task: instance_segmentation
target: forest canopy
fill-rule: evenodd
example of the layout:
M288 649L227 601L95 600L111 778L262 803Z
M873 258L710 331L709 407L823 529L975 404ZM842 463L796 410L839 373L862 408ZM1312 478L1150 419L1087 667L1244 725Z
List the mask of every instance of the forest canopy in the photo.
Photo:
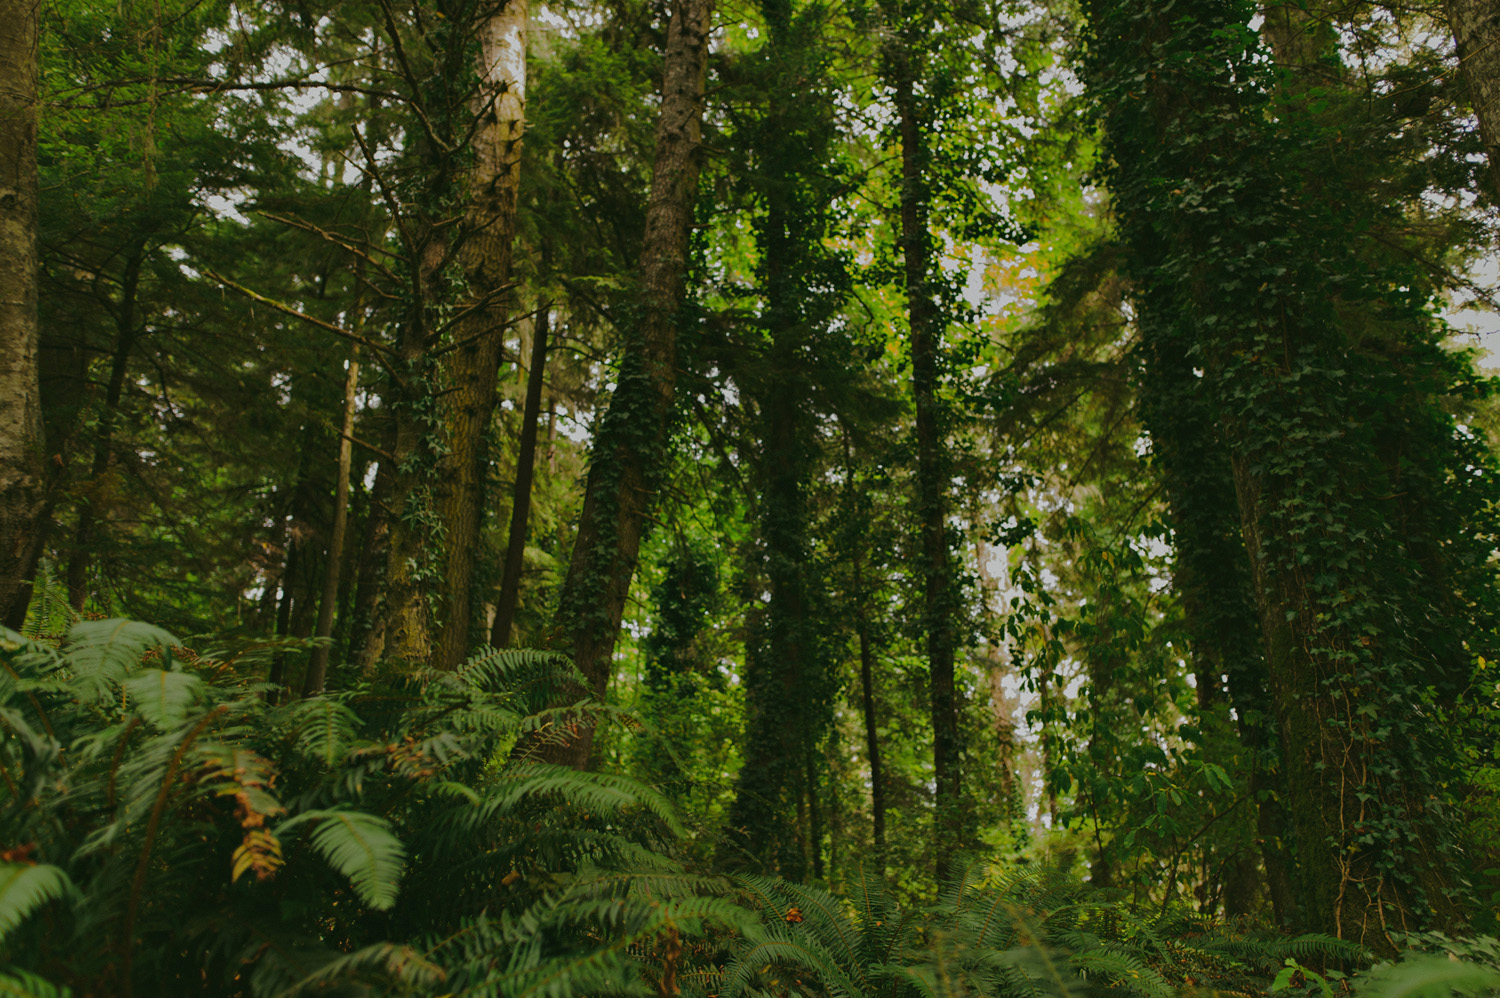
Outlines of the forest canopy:
M922 998L1297 992L1388 998L1500 992L1500 411L1484 348L1500 307L1500 10L1492 0L724 0L0 0L0 994L413 995Z

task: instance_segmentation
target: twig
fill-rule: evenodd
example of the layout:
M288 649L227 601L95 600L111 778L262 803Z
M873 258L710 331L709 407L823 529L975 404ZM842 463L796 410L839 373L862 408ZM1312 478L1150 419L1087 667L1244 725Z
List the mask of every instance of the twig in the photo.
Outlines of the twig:
M396 274L366 251L361 250L330 232L318 226L304 220L277 215L269 212L261 211L255 213L262 217L295 228L316 234L325 240L339 246L380 270L383 275L393 280L399 280Z
M386 357L390 352L388 348L363 336L326 321L310 315L284 303L274 300L226 278L212 270L203 270L204 275L237 292L255 301L282 313L299 319L351 341L368 347L379 356Z

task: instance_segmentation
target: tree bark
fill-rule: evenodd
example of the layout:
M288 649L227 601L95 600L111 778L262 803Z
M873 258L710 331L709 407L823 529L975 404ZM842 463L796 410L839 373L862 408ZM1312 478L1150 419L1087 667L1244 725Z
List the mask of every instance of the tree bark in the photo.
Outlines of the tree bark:
M338 459L332 524L330 532L323 586L314 638L330 639L339 590L348 513L352 456L352 436L357 405L359 370L358 349L356 348L349 361L344 392L343 416ZM325 643L314 649L301 694L305 697L320 694L325 687L331 644Z
M1005 679L1015 674L1011 651L1001 631L1002 601L1010 585L1008 555L1004 547L998 548L1001 558L1001 574L997 577L989 570L990 546L981 540L976 543L976 558L977 572L984 598L984 613L990 618L987 678L989 687L991 716L1000 757L1000 790L1006 801L1005 818L1008 823L1024 817L1025 809L1019 797L1015 764L1016 752L1015 702L1004 684Z
M676 0L669 26L652 183L639 268L639 291L616 388L600 426L591 457L577 535L556 622L592 695L603 698L612 672L612 654L638 556L640 542L665 455L677 377L677 315L684 295L688 250L700 164L702 104L706 75L712 0ZM587 763L594 735L592 726L581 725L573 738L544 752L549 759L582 769Z
M1463 74L1479 124L1481 137L1488 159L1493 187L1491 198L1500 202L1500 10L1492 0L1445 0L1445 11L1454 36Z
M384 650L385 617L383 606L385 571L388 553L390 507L396 474L389 457L380 456L376 467L374 484L368 495L368 504L356 561L356 587L349 631L347 658L363 673L370 670ZM389 454L395 447L395 421L386 413L379 417L381 448Z
M944 434L942 404L938 398L941 316L930 285L933 268L932 238L928 229L929 199L925 178L928 156L914 92L914 80L909 55L901 55L895 85L902 148L901 237L912 353L912 370L918 467L917 471L925 645L930 675L930 704L935 782L935 845L941 873L963 839L958 712L955 678L954 604L956 593L952 552L948 536L948 464Z
M1333 142L1283 142L1284 129L1321 127L1301 101L1295 74L1272 96L1252 84L1255 59L1239 39L1240 8L1217 0L1093 0L1088 6L1094 42L1083 72L1105 114L1106 149L1121 241L1130 248L1143 342L1186 348L1209 404L1201 414L1177 408L1178 419L1208 415L1228 461L1280 739L1298 860L1299 926L1356 940L1386 955L1397 951L1392 932L1456 921L1451 833L1436 808L1452 748L1424 697L1449 656L1440 644L1478 624L1448 610L1414 543L1464 545L1468 512L1434 524L1412 523L1400 499L1407 490L1429 489L1440 506L1448 477L1465 460L1435 388L1453 375L1427 336L1429 317L1362 261L1359 242L1347 238L1355 219L1380 211L1323 153ZM1361 326L1376 313L1390 338L1373 342ZM1297 184L1312 170L1324 170L1315 194ZM1399 482L1388 450L1403 444Z
M877 705L874 684L874 655L869 632L867 597L863 584L862 560L856 552L854 560L857 640L860 660L861 699L871 784L873 844L878 862L883 870L887 853L886 832L886 803L878 725Z
M38 212L37 133L39 0L0 0L0 113L0 619L15 619L15 604L30 593L26 584L34 570L42 539L41 521L45 508L44 444L38 372Z
M501 585L489 642L496 648L509 647L518 601L520 581L524 566L524 556L533 484L541 401L544 384L551 303L544 303L539 308L534 326L513 495L509 535Z
M528 0L506 0L503 8L491 16L478 30L481 54L479 112L481 125L473 141L474 166L466 182L469 200L458 254L471 295L473 311L457 323L452 334L458 346L443 357L452 391L446 400L447 454L436 510L446 531L441 588L441 614L432 663L441 668L455 669L469 653L472 618L472 585L483 517L488 461L486 443L495 404L497 378L512 297L506 289L511 274L525 115L526 57Z

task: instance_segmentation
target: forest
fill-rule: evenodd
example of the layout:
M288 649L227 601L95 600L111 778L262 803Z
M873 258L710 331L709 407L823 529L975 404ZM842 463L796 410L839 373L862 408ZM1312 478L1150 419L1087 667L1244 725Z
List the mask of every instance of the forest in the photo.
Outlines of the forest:
M1500 3L1473 0L0 0L0 996L373 996L728 998L1441 998L1500 994L1500 388L1486 365L1500 320Z

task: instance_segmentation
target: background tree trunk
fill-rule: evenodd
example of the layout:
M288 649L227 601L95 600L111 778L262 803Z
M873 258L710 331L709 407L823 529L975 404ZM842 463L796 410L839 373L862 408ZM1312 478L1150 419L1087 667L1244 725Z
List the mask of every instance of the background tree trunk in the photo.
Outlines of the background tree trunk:
M14 619L14 606L29 589L22 586L32 575L41 544L41 520L45 507L44 446L38 372L38 217L37 130L39 0L0 0L0 121L0 619Z
M1479 124L1481 136L1489 162L1493 186L1492 197L1500 202L1500 8L1491 0L1445 0L1444 6L1454 35L1464 77Z
M953 558L948 536L948 467L941 406L938 396L942 319L931 289L932 238L928 229L929 199L924 176L928 157L914 92L914 79L909 54L902 55L895 85L902 149L901 238L911 342L917 459L918 508L926 657L929 667L935 789L936 849L942 876L948 859L963 843L962 789L959 762L959 722L955 675L954 601L956 597Z
M93 450L89 488L81 507L67 574L69 601L75 611L82 611L87 597L87 578L92 552L99 497L112 455L113 436L131 354L138 334L136 301L141 268L145 257L145 245L138 245L127 261L121 278L121 293L116 315L116 335L111 357L111 368Z
M544 386L551 303L543 303L539 307L534 325L514 487L508 541L500 590L489 643L496 648L506 648L510 643L519 595L520 580L522 575L534 476L541 399Z
M343 552L347 524L352 456L352 435L357 404L359 373L360 368L357 348L349 361L344 392L342 430L340 438L332 526L330 531L324 580L314 637L327 639L331 636L335 607L338 597L341 571L344 563ZM324 644L314 649L303 687L303 696L312 696L322 692L325 685L331 645Z

